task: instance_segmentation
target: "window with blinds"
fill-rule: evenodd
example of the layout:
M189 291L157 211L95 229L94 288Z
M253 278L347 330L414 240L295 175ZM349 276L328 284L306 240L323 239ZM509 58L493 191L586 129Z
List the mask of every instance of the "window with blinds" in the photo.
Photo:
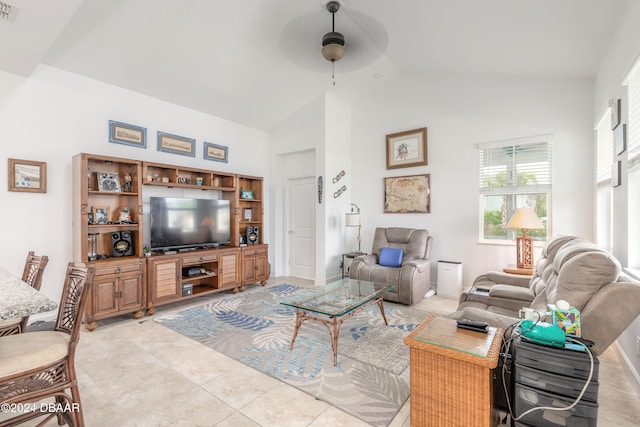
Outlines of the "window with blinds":
M545 226L544 230L527 230L527 236L543 241L547 239L549 218L549 203L551 191L551 158L552 136L543 136L484 144L479 145L480 175L481 230L480 241L490 241L513 240L522 230L507 230L506 225L516 208L525 207L532 207Z
M624 80L622 84L627 86L628 96L628 136L627 140L628 150L628 160L634 160L633 164L640 161L640 60L638 60Z
M607 109L598 123L596 129L597 161L596 160L597 169L596 173L597 179L596 202L596 239L599 246L610 250L612 246L612 189L611 185L613 157L613 133L611 130L611 107Z

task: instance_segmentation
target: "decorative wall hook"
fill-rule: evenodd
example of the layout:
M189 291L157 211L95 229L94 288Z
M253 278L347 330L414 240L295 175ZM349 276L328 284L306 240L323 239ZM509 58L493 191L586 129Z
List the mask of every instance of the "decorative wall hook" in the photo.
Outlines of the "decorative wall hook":
M332 180L332 181L334 184L338 182L346 174L344 170L341 170Z
M341 194L345 192L347 189L346 185L341 186L336 192L334 192L333 196L334 198L338 198Z

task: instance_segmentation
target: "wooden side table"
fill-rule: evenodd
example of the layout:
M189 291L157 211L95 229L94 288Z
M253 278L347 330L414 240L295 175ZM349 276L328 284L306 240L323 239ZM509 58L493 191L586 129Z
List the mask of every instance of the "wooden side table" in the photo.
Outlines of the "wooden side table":
M499 416L492 406L492 369L497 366L503 334L502 329L490 327L488 333L477 332L457 328L455 320L443 317L429 316L404 341L410 351L411 426L497 426Z
M515 265L510 265L503 269L504 274L505 273L523 275L529 275L529 276L533 275L533 269L519 268Z

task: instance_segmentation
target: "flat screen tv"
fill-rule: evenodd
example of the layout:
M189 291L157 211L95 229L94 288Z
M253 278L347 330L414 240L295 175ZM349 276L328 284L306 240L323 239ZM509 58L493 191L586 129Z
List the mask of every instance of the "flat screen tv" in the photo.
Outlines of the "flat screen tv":
M231 216L230 204L228 200L180 198L150 197L150 241L151 251L161 251L200 248L208 248L230 243Z

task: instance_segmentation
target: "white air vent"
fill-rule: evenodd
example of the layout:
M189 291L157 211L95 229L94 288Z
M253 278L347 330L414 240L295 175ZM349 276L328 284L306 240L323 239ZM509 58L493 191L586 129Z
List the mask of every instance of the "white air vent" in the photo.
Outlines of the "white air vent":
M14 22L18 11L18 8L7 3L0 1L0 21L12 23Z

